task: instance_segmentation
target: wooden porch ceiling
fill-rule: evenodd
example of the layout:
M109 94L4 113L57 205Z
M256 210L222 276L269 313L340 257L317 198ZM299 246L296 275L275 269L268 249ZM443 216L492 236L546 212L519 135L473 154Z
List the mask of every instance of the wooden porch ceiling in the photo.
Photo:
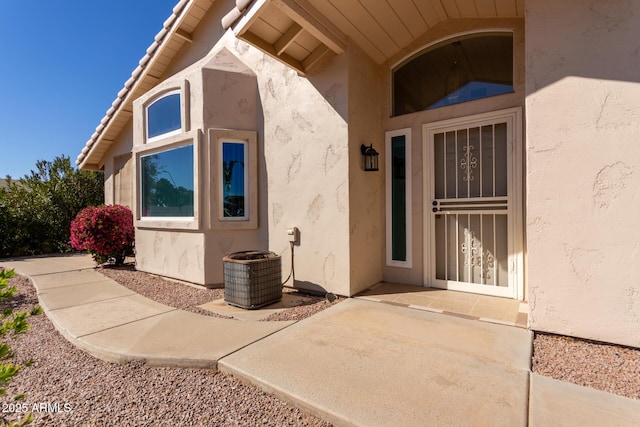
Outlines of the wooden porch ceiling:
M448 20L463 18L505 18L524 17L524 0L256 0L234 27L237 36L302 73L309 73L327 56L343 53L349 39L364 50L375 62L380 64L388 60L433 26Z

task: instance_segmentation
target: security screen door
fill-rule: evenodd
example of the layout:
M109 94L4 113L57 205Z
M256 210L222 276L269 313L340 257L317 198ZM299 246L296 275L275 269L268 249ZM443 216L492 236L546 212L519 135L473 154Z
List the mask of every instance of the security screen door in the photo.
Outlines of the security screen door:
M465 122L460 120L425 126L425 142L428 146L426 162L429 182L425 187L428 199L429 234L427 238L430 243L428 277L428 286L514 298L518 297L520 264L519 235L516 204L516 175L520 172L514 163L514 127L519 114L506 114L472 118Z

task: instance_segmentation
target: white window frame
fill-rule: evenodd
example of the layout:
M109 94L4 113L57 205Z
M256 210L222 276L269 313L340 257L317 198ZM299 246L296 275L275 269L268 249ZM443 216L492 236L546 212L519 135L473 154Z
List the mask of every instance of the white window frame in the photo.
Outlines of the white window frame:
M218 161L214 173L218 174L218 185L220 186L218 189L218 221L247 221L249 218L249 214L251 207L251 203L249 195L250 164L249 163L249 142L245 140L233 138L225 138L219 140L217 144L218 154ZM223 147L225 143L235 144L239 144L243 146L244 155L243 162L244 184L243 194L244 198L244 215L240 217L224 217L224 196L223 191L220 191L221 186L224 185L223 178Z
M385 132L385 174L386 196L386 264L391 267L412 268L412 187L411 183L412 179L411 164L411 127ZM405 250L406 256L406 260L394 260L392 253L392 240L393 236L392 223L392 188L391 184L392 178L392 167L391 163L392 159L392 154L391 149L392 137L405 136L405 205L406 203L405 211L406 233L405 242L406 246Z
M189 96L189 86L188 81L184 81L168 89L164 89L150 97L143 105L144 128L143 131L143 140L145 144L149 144L190 131ZM180 128L149 138L149 107L163 98L175 94L179 94L180 98Z
M196 230L200 228L200 189L201 185L200 174L200 161L201 143L200 132L193 131L185 134L177 135L170 137L165 137L161 142L157 142L138 147L134 147L134 152L136 156L135 169L135 175L137 183L135 190L136 222L136 227L143 228L177 229L190 230ZM193 145L193 175L194 189L193 216L189 217L152 217L142 216L142 182L140 174L142 170L141 159L147 156L183 147L188 145Z
M213 229L258 229L258 162L257 133L253 131L245 131L226 129L217 129L213 128L208 130L210 161L211 168L210 179L211 196L209 200L209 226ZM222 169L222 146L224 142L241 143L245 144L245 202L245 217L224 217L224 204L222 187L223 183Z

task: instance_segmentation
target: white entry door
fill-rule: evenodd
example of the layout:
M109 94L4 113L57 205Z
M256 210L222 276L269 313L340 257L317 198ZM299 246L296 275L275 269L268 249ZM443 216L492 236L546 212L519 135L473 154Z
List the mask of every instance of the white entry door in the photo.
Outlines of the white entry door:
M521 116L519 109L503 111L424 125L425 215L425 247L427 256L425 274L426 286L514 298L522 298L522 236L520 126Z

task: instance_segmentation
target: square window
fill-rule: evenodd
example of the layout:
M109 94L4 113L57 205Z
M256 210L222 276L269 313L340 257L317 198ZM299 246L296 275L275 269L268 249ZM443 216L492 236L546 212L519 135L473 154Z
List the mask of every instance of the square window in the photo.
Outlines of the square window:
M141 217L166 218L194 218L194 147L191 143L180 147L145 155L140 157Z

